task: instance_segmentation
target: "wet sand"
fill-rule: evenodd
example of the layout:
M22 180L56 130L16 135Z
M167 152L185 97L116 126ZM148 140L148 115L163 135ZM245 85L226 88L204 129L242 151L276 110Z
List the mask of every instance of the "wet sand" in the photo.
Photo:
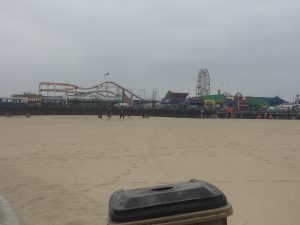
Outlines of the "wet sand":
M258 120L181 119L171 118L155 118L143 119L138 117L125 118L125 122L115 117L110 121L92 116L46 116L26 118L22 117L0 118L0 192L12 201L21 214L26 225L106 225L108 199L112 192L121 188L128 189L188 180L194 178L206 180L214 184L224 191L234 208L234 214L229 219L230 225L269 225L300 224L300 121Z

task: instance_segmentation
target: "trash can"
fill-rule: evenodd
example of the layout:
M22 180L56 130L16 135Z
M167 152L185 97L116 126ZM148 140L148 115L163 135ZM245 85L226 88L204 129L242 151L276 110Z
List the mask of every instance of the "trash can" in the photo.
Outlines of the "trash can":
M159 186L132 190L120 190L113 193L110 198L109 205L109 214L108 225L151 225L155 224L160 225L227 225L227 217L233 213L231 204L228 202L226 197L218 188L207 182L193 179L187 182L178 183L170 185Z

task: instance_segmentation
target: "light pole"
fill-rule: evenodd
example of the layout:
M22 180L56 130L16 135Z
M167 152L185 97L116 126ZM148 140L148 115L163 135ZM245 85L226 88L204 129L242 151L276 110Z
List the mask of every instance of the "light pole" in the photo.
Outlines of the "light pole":
M240 93L238 91L237 95L238 99L238 111L240 111Z
M298 94L297 93L295 101L295 105L297 112L297 119L299 119L299 115L300 103L300 95Z
M81 100L82 112L83 110L83 92L81 92Z

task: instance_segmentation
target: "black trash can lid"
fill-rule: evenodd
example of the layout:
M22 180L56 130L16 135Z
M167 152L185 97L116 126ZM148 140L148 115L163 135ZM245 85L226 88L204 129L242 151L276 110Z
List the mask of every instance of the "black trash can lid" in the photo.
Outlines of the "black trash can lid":
M226 197L218 188L207 182L193 179L187 182L178 183L174 184L130 190L120 190L112 194L109 203L110 220L117 222L121 222L152 218L177 214L217 208L225 206L227 203Z

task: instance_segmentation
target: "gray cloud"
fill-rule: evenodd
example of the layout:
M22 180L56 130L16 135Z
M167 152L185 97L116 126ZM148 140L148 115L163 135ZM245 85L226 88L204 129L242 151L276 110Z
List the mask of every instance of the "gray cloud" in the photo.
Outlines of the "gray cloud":
M233 93L239 91L247 95L266 96L274 96L280 91L281 96L291 100L295 94L300 92L299 84L300 32L300 3L296 0L277 1L273 0L255 0L251 1L235 0L226 1L218 0L208 0L204 1L192 0L187 1L179 0L133 0L129 1L113 0L45 0L41 1L37 0L0 0L0 95L9 95L25 91L37 91L37 86L40 81L62 81L87 86L103 81L103 74L110 71L112 79L131 88L145 88L149 96L152 88L160 88L161 97L168 88L177 91L189 91L193 96L197 71L203 66L209 70L214 91L222 87L224 91Z

